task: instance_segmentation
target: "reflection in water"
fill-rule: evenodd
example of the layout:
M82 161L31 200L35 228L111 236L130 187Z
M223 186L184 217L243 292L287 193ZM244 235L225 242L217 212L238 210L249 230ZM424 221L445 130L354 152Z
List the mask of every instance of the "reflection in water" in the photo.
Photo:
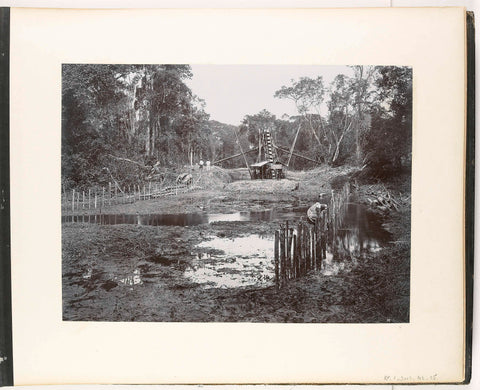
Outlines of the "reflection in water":
M185 271L185 277L196 283L205 284L205 288L225 288L254 286L263 287L273 284L274 273L273 258L273 237L262 237L258 235L251 235L246 237L228 238L214 238L198 245L195 249L197 253L197 259L193 261L192 266Z
M333 245L337 250L347 254L353 254L357 255L363 252L378 252L384 244L390 239L391 234L382 228L380 220L378 216L368 211L364 206L353 203L347 203L344 212L342 224L343 228L337 230L336 241Z
M248 213L236 212L238 213L224 214L206 214L206 222L203 223L226 222L248 221L249 217Z
M367 237L361 233L360 229L343 229L337 232L336 242L334 244L337 248L345 252L353 254L363 252L378 252L381 248L380 244L377 238Z
M268 221L279 221L297 219L305 213L303 209L295 211L270 209L262 211L237 212L233 213L200 213L178 214L148 214L144 215L134 214L108 214L84 215L62 216L62 222L92 223L104 225L123 224L149 225L158 226L192 226L217 222Z
M262 287L274 285L274 265L273 236L262 237L257 235L251 235L232 239L226 238L214 238L204 242L197 246L194 253L196 257L191 267L185 271L185 277L197 283L203 284L205 288ZM381 227L381 222L375 214L370 213L362 206L355 204L347 204L345 210L342 229L337 230L336 241L333 245L327 247L326 259L322 263L321 274L328 276L336 275L341 271L353 265L362 254L376 252L389 240L390 234ZM269 211L269 217L264 217L268 213L256 214L250 214L248 217L273 218L274 211ZM239 213L235 218L248 214ZM350 258L350 261L338 261ZM296 228L291 231L296 235Z
M196 246L192 254L196 257L184 275L192 281L201 284L206 288L263 287L274 284L274 272L273 233L272 236L251 235L246 237L228 238L213 238ZM369 212L361 205L348 202L345 206L341 229L337 229L336 242L327 247L327 253L321 271L323 275L334 275L352 265L362 254L376 252L389 241L391 235L381 227L381 221L377 215ZM61 222L78 222L104 224L122 224L188 226L224 221L289 221L293 227L299 219L306 216L306 208L291 210L271 210L217 214L211 213L131 215L120 214L106 215L63 216ZM132 275L116 279L120 283L131 287L143 283L139 270L135 269ZM82 277L87 280L93 276L90 268ZM337 261L351 258L351 261Z
M87 215L62 216L62 222L69 222L92 223L104 225L123 224L151 225L156 226L192 226L217 222L236 222L251 221L255 222L288 221L294 222L306 217L306 208L300 208L293 211L272 209L260 211L254 211L230 213L201 213L179 214L148 214L144 215L134 214L109 214ZM357 238L363 246L378 247L376 242L368 242L370 237L381 243L389 240L389 234L381 228L381 222L376 215L367 211L364 206L358 204L350 203L346 205L342 224L345 228L338 230L340 236L346 240L342 245L349 247L356 244L351 241Z
M196 247L196 258L185 272L184 276L193 282L203 284L204 288L266 287L274 284L274 268L273 237L250 236L232 239L216 238L202 243ZM351 262L334 261L332 252L328 252L322 264L321 274L328 276L336 275L341 271L355 263Z

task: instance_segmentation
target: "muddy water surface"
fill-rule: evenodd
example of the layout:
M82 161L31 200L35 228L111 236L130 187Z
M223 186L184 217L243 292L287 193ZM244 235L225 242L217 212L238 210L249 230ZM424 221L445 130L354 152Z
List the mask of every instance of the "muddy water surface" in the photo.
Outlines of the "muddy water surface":
M191 255L193 259L184 272L185 278L206 288L266 287L274 284L274 240L272 235L252 235L230 238L210 236L193 248ZM62 222L94 223L103 225L124 224L131 224L157 226L181 226L186 227L219 222L275 222L290 221L293 225L306 215L306 207L292 208L285 209L272 209L261 211L226 213L159 214L137 215L115 214L64 216ZM351 254L353 260L360 252L378 252L388 241L390 235L382 226L378 215L369 212L363 205L351 203L346 206L341 229L337 231L337 245L342 248L344 253ZM336 261L327 247L327 257L323 263L322 274L327 275L335 275L354 263L346 261ZM142 275L138 269L132 275L117 279L118 283L130 286L142 284Z
M274 246L273 237L263 237L256 235L245 236L247 237L227 238L214 237L196 246L194 254L196 258L186 270L184 276L192 282L200 284L204 288L268 287L274 284ZM332 253L327 252L326 258L323 262L323 267L320 273L327 276L335 275L353 265L355 260L351 262L340 261L334 261Z
M307 207L300 207L283 210L271 209L259 211L238 212L230 213L196 213L174 214L148 214L144 215L136 214L107 214L62 216L62 223L72 222L83 223L93 223L105 225L126 224L146 225L155 226L193 226L218 222L224 222L267 221L265 222L291 220L298 219L305 214Z
M256 235L251 235L246 237L228 238L222 238L214 237L196 246L194 254L196 258L185 272L185 277L194 282L202 284L207 288L225 288L255 286L261 287L271 285L274 277L274 266L273 237L263 237Z

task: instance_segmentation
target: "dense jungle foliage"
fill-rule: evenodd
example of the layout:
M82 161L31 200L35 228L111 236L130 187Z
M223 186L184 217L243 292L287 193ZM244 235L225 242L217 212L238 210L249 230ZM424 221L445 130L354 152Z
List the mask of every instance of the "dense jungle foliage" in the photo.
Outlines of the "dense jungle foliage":
M62 182L65 187L87 187L108 182L111 177L126 185L147 177L155 166L157 170L190 166L201 159L215 161L239 153L239 142L245 152L258 146L263 129L269 128L275 144L280 148L279 160L288 161L288 152L295 140L295 153L290 162L289 169L307 169L319 164L364 166L368 175L380 179L393 176L411 167L412 93L412 69L405 67L381 66L352 66L353 76L338 74L330 85L325 85L322 77L293 80L272 93L277 99L291 99L296 105L297 115L279 118L265 110L255 113L247 113L240 124L224 124L211 119L205 109L205 102L191 91L185 81L193 76L189 65L127 65L65 64L62 69ZM244 164L242 157L221 163L224 168L238 167ZM258 154L248 153L249 163L254 162Z

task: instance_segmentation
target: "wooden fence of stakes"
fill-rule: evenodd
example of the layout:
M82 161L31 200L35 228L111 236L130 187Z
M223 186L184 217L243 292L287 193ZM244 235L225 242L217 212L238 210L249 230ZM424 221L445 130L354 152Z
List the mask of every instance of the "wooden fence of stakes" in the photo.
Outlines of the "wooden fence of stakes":
M160 197L173 196L193 190L193 184L179 184L168 186L164 186L160 183L151 182L120 187L117 183L109 183L107 186L84 189L76 189L66 190L63 186L62 191L62 211L63 215L68 215L88 213L88 210L104 210L108 207L118 204L123 204L134 203L138 201L152 199Z
M350 194L350 189L348 183L338 194L332 191L330 203L325 211L318 210L314 225L308 223L302 218L294 228L288 222L281 224L279 229L275 231L274 250L275 284L277 289L285 286L289 280L304 276L311 271L322 270L323 260L326 259L327 246L335 258L337 251L337 231L341 228Z

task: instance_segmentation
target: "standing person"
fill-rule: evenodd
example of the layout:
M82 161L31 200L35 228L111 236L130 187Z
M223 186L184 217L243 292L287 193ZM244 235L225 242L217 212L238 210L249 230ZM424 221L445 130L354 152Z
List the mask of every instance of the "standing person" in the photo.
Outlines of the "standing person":
M202 170L204 164L203 160L200 160L199 165L199 169Z
M210 170L210 166L211 164L209 160L207 160L206 163L206 168L208 172Z

